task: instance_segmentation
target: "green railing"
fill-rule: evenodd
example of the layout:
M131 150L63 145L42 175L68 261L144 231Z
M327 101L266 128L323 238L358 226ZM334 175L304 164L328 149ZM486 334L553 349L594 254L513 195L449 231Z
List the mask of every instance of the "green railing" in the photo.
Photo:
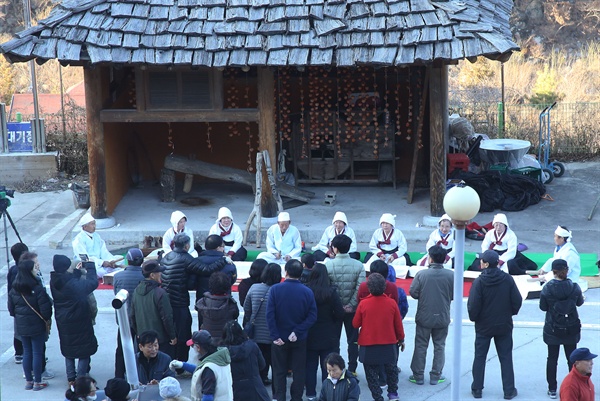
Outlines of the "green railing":
M493 138L503 137L527 140L532 144L532 154L539 147L540 139L540 114L547 105L537 104L505 104L505 115L501 116L501 108L498 103L479 103L475 102L463 103L454 103L450 100L450 113L457 113L466 118L473 124L475 132L485 134ZM554 156L562 155L583 156L600 154L600 103L557 103L550 112L551 152Z

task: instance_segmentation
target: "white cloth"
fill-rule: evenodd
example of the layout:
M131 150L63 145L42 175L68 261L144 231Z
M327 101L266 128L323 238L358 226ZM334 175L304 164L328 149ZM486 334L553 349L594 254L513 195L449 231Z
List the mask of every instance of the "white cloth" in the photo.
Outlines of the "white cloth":
M228 253L230 251L234 252L234 253L238 251L242 245L243 239L243 235L241 230L239 226L232 222L232 228L230 234L226 235L222 237L225 242L234 242L233 246L225 246L225 253ZM221 235L221 230L218 222L213 225L209 231L209 235Z
M507 227L504 235L501 239L502 245L496 245L491 249L498 251L507 251L498 257L500 260L504 262L500 267L504 272L508 273L508 267L506 263L507 262L515 257L517 251L518 241L516 234L511 229ZM495 230L489 230L482 241L481 248L482 253L489 249L490 245L495 241L496 243Z
M442 236L440 230L436 228L430 235L425 248L425 254L417 263L418 266L429 267L429 259L428 250L442 240ZM453 249L448 254L449 260L444 263L444 268L452 269L452 263L451 258L453 258L455 253L454 249L454 243L455 231L452 227L446 240L448 245L440 244L443 249Z
M172 227L168 229L163 235L163 239L162 246L165 254L171 252L171 243L176 235L182 233L187 234L190 238L190 246L187 252L193 256L193 257L197 257L198 255L194 248L194 239L193 230L186 225L184 228L183 232L177 232L178 222L183 218L187 218L185 214L179 211L176 211L172 213L170 220Z
M100 279L107 273L114 271L116 269L102 267L102 265L105 261L109 262L117 258L109 252L103 239L95 232L91 234L82 229L75 237L72 243L72 246L74 254L74 260L81 261L80 254L85 254L88 256L89 260L95 263L97 275Z
M273 224L268 230L266 236L266 247L267 251L260 253L257 257L257 259L263 259L270 263L285 264L284 256L289 256L294 259L298 259L302 250L301 238L298 229L291 224L282 236L279 224ZM281 257L277 260L273 254L280 253Z
M326 228L318 244L312 248L313 251L320 250L326 253L328 252L331 241L337 234L334 224ZM347 236L352 240L350 247L349 252L357 252L357 242L355 234L353 229L346 224L343 234Z
M552 262L557 259L562 259L566 261L569 269L567 274L567 278L571 279L572 282L577 283L579 282L581 273L581 266L579 253L571 242L567 242L557 250L555 246L553 257L547 260L542 267L542 270L547 273L551 273L552 267Z
M216 382L216 386L214 396L214 401L233 401L233 391L232 386L233 382L231 372L230 365L222 366L217 365L211 362L208 362L194 372L191 382L191 397L192 401L201 401L202 397L201 386L201 376L204 369L209 368L215 374Z

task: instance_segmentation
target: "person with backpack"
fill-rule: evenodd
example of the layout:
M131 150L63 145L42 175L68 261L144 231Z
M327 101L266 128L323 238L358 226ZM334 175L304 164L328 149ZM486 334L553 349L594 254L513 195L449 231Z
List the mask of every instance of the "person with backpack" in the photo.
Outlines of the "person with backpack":
M546 312L545 322L543 330L543 341L547 344L548 350L546 369L546 377L548 385L547 395L552 399L557 399L557 368L560 348L562 344L567 361L569 372L573 368L569 357L576 348L580 339L581 323L578 316L577 307L582 305L584 301L581 289L578 284L567 278L569 268L566 261L562 259L555 259L552 263L552 270L554 277L542 289L540 297L540 309Z

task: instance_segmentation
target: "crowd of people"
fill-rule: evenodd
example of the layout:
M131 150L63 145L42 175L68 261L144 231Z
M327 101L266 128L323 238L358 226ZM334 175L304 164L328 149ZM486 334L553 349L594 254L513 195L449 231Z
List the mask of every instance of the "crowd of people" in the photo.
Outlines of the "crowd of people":
M398 359L407 342L402 321L409 309L405 291L395 285L397 278L406 278L411 262L403 234L395 228L395 215L384 213L369 245L370 251L361 262L346 214L338 211L312 254L303 252L300 235L287 212L280 212L277 223L268 229L266 248L251 265L249 276L239 283L239 305L231 293L238 276L234 262L247 258L230 210L222 207L203 247L195 247L185 214L177 211L171 217L172 226L163 237L163 253L156 259L145 259L141 249L131 248L125 256L128 265L114 276L114 294L124 289L128 292L129 337L117 334L114 377L102 393L90 374L92 357L99 348L94 329L97 307L94 294L99 278L116 269L116 258L95 231L95 221L87 214L81 222L82 229L73 242L74 260L64 255L54 255L48 295L35 256L21 242L10 248L16 264L9 269L8 310L15 319L15 363L22 363L27 390L39 391L46 387L44 351L54 313L68 381L66 400L84 400L105 396L114 401L126 399L130 389L123 349L133 348L139 385L158 385L163 399L183 400L177 377L191 377L191 399L206 401L268 401L270 386L273 400L286 401L287 377L291 375L290 400L359 400L360 391L357 374L358 363L362 362L369 391L375 401L399 399ZM513 316L518 313L523 299L509 273L518 274L531 269L525 256L513 248L517 237L509 228L506 216L498 214L473 267L482 273L474 281L467 303L469 317L475 324L475 340L471 391L474 398L482 398L487 353L493 338L501 366L504 399L517 397L512 359ZM593 354L586 348L577 348L581 327L577 309L584 301L578 281L581 267L568 230L560 225L555 232L556 249L553 258L537 272L547 280L540 297L540 309L546 313L542 340L549 346L546 370L549 397L570 400L593 399L594 389L590 379ZM453 287L453 232L451 219L444 214L429 239L426 257L417 262L417 272L408 292L417 302L415 338L409 382L424 385L428 343L433 342L433 360L428 381L433 386L447 381L443 373ZM564 349L570 372L559 390L556 376L560 344ZM197 330L192 330L190 291L196 291ZM342 330L348 344L346 361L340 354ZM237 323L241 309L244 313L242 324Z

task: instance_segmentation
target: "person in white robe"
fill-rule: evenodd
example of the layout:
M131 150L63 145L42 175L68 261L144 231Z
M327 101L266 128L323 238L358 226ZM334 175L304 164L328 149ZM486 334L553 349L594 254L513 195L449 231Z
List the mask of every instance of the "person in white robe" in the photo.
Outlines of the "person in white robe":
M231 211L226 207L221 207L218 212L218 216L216 221L209 231L209 235L218 235L222 237L225 245L225 253L234 261L245 261L247 257L247 250L242 246L243 238L242 230L238 225L234 223Z
M428 239L425 249L426 254L416 263L418 267L429 267L429 259L428 250L437 244L447 251L447 255L444 264L444 268L451 269L452 267L452 259L454 256L454 249L453 251L455 233L450 216L446 214L443 214L438 221L438 228L431 233Z
M72 246L74 255L74 260L78 261L82 261L80 255L87 255L87 258L96 265L97 276L101 278L106 274L114 271L119 268L116 263L119 258L110 253L107 248L105 242L96 231L96 221L90 213L86 213L82 218L79 223L81 230L75 237L72 242Z
M349 254L351 258L358 260L360 259L360 254L357 250L357 243L356 236L353 229L348 224L348 220L344 212L339 211L335 213L332 221L332 225L328 226L325 230L318 244L313 247L312 248L315 261L323 261L329 258L335 258L331 245L331 240L337 235L343 234L348 236L352 241L350 248Z
M547 260L544 264L541 269L536 272L539 276L545 276L544 278L546 282L553 278L552 271L552 262L557 259L562 259L566 261L568 266L568 270L567 277L574 283L578 283L584 292L588 287L588 282L580 278L581 272L581 267L580 256L574 245L572 243L572 232L563 226L558 226L554 233L554 237L555 247L553 257Z
M171 226L163 235L162 246L165 255L173 250L174 247L173 242L175 235L183 233L190 237L190 247L187 252L194 257L198 256L198 252L194 249L195 243L192 229L186 226L188 220L186 215L178 210L173 212L172 212L170 220Z
M370 266L375 260L382 260L395 269L397 278L401 279L405 279L408 273L409 269L408 265L411 264L407 254L407 243L403 234L400 230L395 228L395 215L388 213L384 213L380 219L380 228L373 233L369 246L370 252L372 255L367 261L364 268L369 272Z
M300 254L302 250L301 238L298 230L295 226L291 225L291 220L288 212L280 212L278 216L278 222L270 227L267 231L266 238L266 245L267 251L259 254L256 259L263 259L270 263L276 263L284 266L289 259L300 259Z

